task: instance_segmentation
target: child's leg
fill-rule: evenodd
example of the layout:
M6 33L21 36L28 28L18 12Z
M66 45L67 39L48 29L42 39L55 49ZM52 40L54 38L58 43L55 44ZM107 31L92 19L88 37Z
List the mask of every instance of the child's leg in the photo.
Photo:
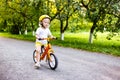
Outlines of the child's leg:
M37 62L41 61L40 60L40 58L41 46L37 46L36 49L36 50Z
M41 48L41 44L37 42L36 45L36 57L37 63L35 65L36 67L40 67L40 56Z

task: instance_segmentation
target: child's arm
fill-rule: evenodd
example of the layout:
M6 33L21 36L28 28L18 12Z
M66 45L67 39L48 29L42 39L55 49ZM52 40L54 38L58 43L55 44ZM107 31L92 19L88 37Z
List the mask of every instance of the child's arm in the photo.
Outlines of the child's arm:
M39 39L39 37L37 33L35 37L37 38L35 39Z
M36 39L40 40L44 40L44 38L40 38L39 35L36 34Z
M48 30L48 34L49 32L48 37L53 38L57 38L53 36L50 30Z

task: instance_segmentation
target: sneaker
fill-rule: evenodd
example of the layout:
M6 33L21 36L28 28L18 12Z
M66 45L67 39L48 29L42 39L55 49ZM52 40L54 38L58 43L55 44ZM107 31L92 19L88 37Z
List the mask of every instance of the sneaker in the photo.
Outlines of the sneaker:
M40 63L38 61L35 65L36 68L40 68Z

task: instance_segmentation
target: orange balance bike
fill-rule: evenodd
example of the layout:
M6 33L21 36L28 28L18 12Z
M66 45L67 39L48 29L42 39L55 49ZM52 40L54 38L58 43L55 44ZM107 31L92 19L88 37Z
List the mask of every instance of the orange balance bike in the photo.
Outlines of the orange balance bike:
M57 68L58 64L58 60L54 53L54 52L50 43L50 40L56 39L57 38L45 38L41 40L47 40L48 41L47 46L42 46L41 49L40 57L40 61L45 59L46 61L47 62L48 62L49 67L53 70L55 70ZM33 60L36 64L37 60L36 58L37 58L36 54L36 50L34 50L33 55Z

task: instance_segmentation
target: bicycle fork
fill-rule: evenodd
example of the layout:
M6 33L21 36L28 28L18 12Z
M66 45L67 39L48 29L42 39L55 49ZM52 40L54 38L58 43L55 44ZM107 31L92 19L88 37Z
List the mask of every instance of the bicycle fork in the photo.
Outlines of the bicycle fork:
M51 49L50 50L49 48L48 53L46 57L46 63L48 59L49 60L52 61L51 58L50 54L55 52Z

